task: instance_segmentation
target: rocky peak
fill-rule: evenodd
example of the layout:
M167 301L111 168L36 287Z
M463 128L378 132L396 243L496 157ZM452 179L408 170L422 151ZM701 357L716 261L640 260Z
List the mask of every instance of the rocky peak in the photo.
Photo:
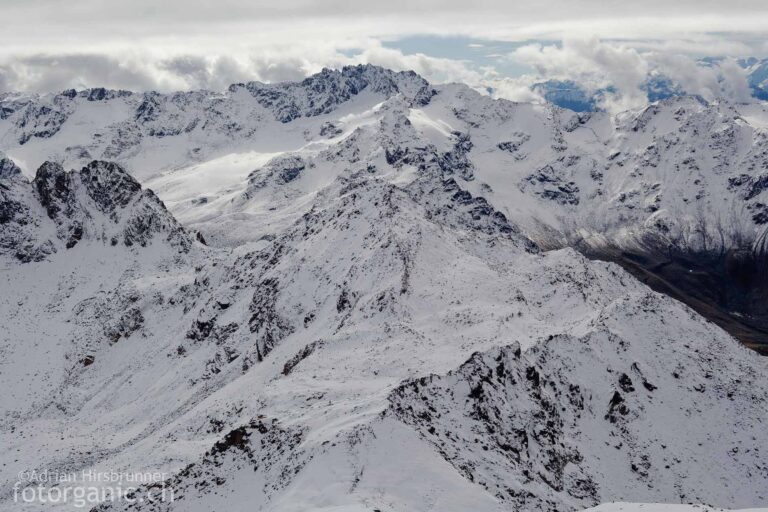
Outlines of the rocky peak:
M130 96L133 92L122 90L113 90L101 87L97 88L93 88L84 90L79 93L79 97L83 97L88 101L98 101L109 100L121 97Z
M21 169L11 160L2 152L0 152L0 179L6 179L21 176Z
M16 164L0 152L0 254L9 254L21 262L40 261L56 250L53 244L40 235L40 231L46 229L43 227L48 221L39 209L34 207L37 202L32 186L24 177Z
M121 167L115 163L102 161L93 161L80 171L80 178L88 194L105 213L109 213L120 207L126 207L134 196L142 190L142 186Z
M61 212L66 215L71 214L74 202L73 189L70 176L59 163L45 161L38 169L32 183L37 194L40 202L51 219L56 219Z
M382 95L387 98L401 93L409 103L423 105L429 102L434 93L427 81L414 72L396 72L368 64L368 65L347 66L339 70L324 69L319 73L311 76L298 83L292 82L269 84L258 82L250 82L242 86L250 92L261 105L274 111L277 120L286 123L301 117L311 117L331 112L339 105L366 90ZM230 92L236 91L242 85L232 85Z
M174 248L185 253L192 245L191 238L151 190L145 190L120 166L111 162L93 161L81 170L68 172L58 163L46 162L40 166L31 184L24 181L15 181L12 186L3 186L0 208L6 235L2 241L3 251L13 254L21 261L37 261L56 251L61 242L69 250L85 239L115 245L121 243L126 246L147 246L157 237L163 238ZM6 159L1 161L3 168L13 169L13 163ZM35 214L42 207L41 214Z

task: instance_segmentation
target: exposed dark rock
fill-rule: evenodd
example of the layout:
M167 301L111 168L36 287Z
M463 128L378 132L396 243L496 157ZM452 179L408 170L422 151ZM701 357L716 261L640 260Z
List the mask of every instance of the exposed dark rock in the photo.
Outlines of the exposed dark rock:
M323 341L316 341L309 344L302 348L299 352L286 362L281 373L286 376L290 374L297 365L302 361L311 355L315 350L323 345Z
M0 248L2 252L11 253L22 262L38 261L55 252L59 242L66 249L71 249L86 239L104 241L113 246L122 241L125 246L147 246L158 234L173 247L183 252L188 251L192 243L191 238L165 208L161 201L149 190L145 190L120 166L111 162L93 161L81 170L68 172L58 163L46 162L40 166L31 185L18 173L12 163L2 163L8 175L0 183L0 225L6 226L0 234ZM52 240L40 239L43 223L52 222L55 227L56 238ZM30 208L35 201L43 207L47 219L34 217Z

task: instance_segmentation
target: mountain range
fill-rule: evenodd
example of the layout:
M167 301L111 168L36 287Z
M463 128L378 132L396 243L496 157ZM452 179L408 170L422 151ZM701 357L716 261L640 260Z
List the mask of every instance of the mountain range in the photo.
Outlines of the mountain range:
M727 509L765 505L768 398L768 361L757 353L767 343L764 260L768 205L768 111L762 102L738 105L676 95L619 115L492 99L462 84L432 85L413 72L396 72L369 65L327 70L296 83L235 83L225 92L142 93L97 89L42 95L0 94L0 319L2 406L0 496L5 510L27 510L12 494L20 471L162 471L173 502L102 502L94 510L289 510L348 511L582 510L614 502L700 504Z

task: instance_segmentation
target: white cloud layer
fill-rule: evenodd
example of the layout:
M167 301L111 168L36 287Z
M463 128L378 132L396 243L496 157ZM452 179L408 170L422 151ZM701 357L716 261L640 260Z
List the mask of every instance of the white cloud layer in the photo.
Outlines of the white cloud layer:
M48 92L66 89L99 86L137 90L224 89L232 83L254 80L273 82L301 79L326 67L338 68L345 65L369 63L397 70L413 70L435 83L459 81L475 85L481 83L484 75L472 69L464 62L453 59L431 57L420 53L404 55L400 50L385 47L372 39L357 46L366 46L351 53L332 46L281 46L256 48L239 54L219 55L184 53L159 54L152 52L114 52L110 54L89 53L41 54L0 59L0 90L16 90L38 92Z
M129 2L112 0L3 0L3 17L15 23L5 24L3 32L15 40L44 45L53 40L66 40L72 43L93 40L144 39L154 37L179 37L189 39L194 35L208 35L221 39L238 38L258 29L273 38L281 36L295 37L312 33L335 37L340 34L355 37L400 35L404 33L460 34L500 39L522 39L593 35L601 37L668 37L713 32L763 33L765 29L767 7L764 0L739 0L732 2L717 0L612 0L539 0L535 2L511 2L507 0L478 0L471 2L460 0L391 0L387 1L307 0L225 0L194 2L183 0L133 0Z
M661 72L702 96L743 98L749 94L741 68L727 60L712 69L695 65L697 56L768 56L768 1L742 0L726 4L720 0L615 0L541 0L537 2L430 0L423 1L393 0L388 2L329 0L283 0L279 2L232 0L209 2L134 0L130 2L97 0L4 0L2 12L5 22L0 35L0 91L46 92L98 86L136 90L223 89L233 82L296 80L324 68L359 63L372 63L399 70L411 68L433 82L461 81L478 88L493 87L494 94L521 101L540 100L528 87L541 78L571 78L595 90L612 84L618 92L605 98L611 109L635 106L645 100L640 85L650 71ZM549 43L525 44L510 56L493 56L500 64L507 58L537 69L537 76L505 76L492 66L481 66L462 57L449 58L398 50L382 43L413 35L467 36L476 50L486 41L564 41L559 46Z
M641 50L623 43L603 42L596 38L583 39L565 39L561 45L530 44L520 47L509 56L512 60L534 67L540 76L560 80L571 80L579 84L592 93L610 87L616 90L605 95L603 107L614 112L639 107L648 102L643 86L650 75L663 76L678 84L687 93L699 95L708 100L723 98L738 102L750 101L751 93L747 80L746 71L731 58L725 58L709 66L704 65L691 55L657 50Z

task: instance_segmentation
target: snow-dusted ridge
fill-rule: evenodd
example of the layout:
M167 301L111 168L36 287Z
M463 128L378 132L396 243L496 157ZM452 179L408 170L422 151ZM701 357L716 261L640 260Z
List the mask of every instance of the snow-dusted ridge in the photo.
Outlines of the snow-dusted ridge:
M694 97L675 97L653 104L639 112L629 112L613 117L604 113L576 113L546 105L530 105L490 99L462 85L431 86L414 73L396 73L373 66L359 66L321 73L296 84L234 84L225 94L201 91L167 94L95 90L28 97L9 96L1 99L0 146L30 178L44 160L58 161L66 167L81 167L93 159L117 161L141 181L164 188L159 176L189 169L193 175L207 166L210 172L217 168L241 183L246 170L230 173L254 154L253 169L263 165L258 156L314 152L333 147L357 129L372 128L393 109L381 106L401 101L411 110L406 115L424 141L445 152L455 132L464 136L467 156L475 171L462 173L463 187L485 198L524 227L532 237L547 244L560 243L563 235L577 230L590 236L607 235L621 245L630 245L643 233L651 233L688 246L701 247L719 243L721 227L726 237L759 238L765 224L764 171L766 167L766 111L762 104L740 105L705 103ZM210 181L189 179L184 203L177 206L180 214L220 190L204 190ZM695 228L702 215L711 221L705 230ZM168 197L178 203L178 185Z
M324 72L298 84L238 84L223 94L200 92L165 95L101 91L1 101L0 141L9 158L0 160L0 314L5 324L0 336L2 404L0 495L3 509L26 510L12 492L20 470L164 471L174 502L102 503L97 510L365 510L370 511L579 510L607 502L703 503L725 509L764 506L768 471L762 451L768 444L768 363L683 304L653 292L615 264L589 260L570 248L542 250L567 244L574 231L620 244L647 240L637 230L671 238L684 221L659 234L663 210L713 215L744 203L742 235L760 232L748 206L761 201L765 132L738 115L737 107L678 99L617 118L578 115L557 108L493 101L461 85L432 87L416 75L367 66ZM688 186L708 192L695 200ZM748 175L729 189L730 177Z
M183 252L188 251L192 243L189 236L151 190L145 189L118 165L101 161L93 161L79 171L66 172L60 164L47 161L41 165L32 182L28 182L14 164L6 158L2 161L4 175L0 190L3 229L0 251L22 262L39 261L62 249L71 249L83 241L130 247L134 245L147 246L157 235L174 248Z

